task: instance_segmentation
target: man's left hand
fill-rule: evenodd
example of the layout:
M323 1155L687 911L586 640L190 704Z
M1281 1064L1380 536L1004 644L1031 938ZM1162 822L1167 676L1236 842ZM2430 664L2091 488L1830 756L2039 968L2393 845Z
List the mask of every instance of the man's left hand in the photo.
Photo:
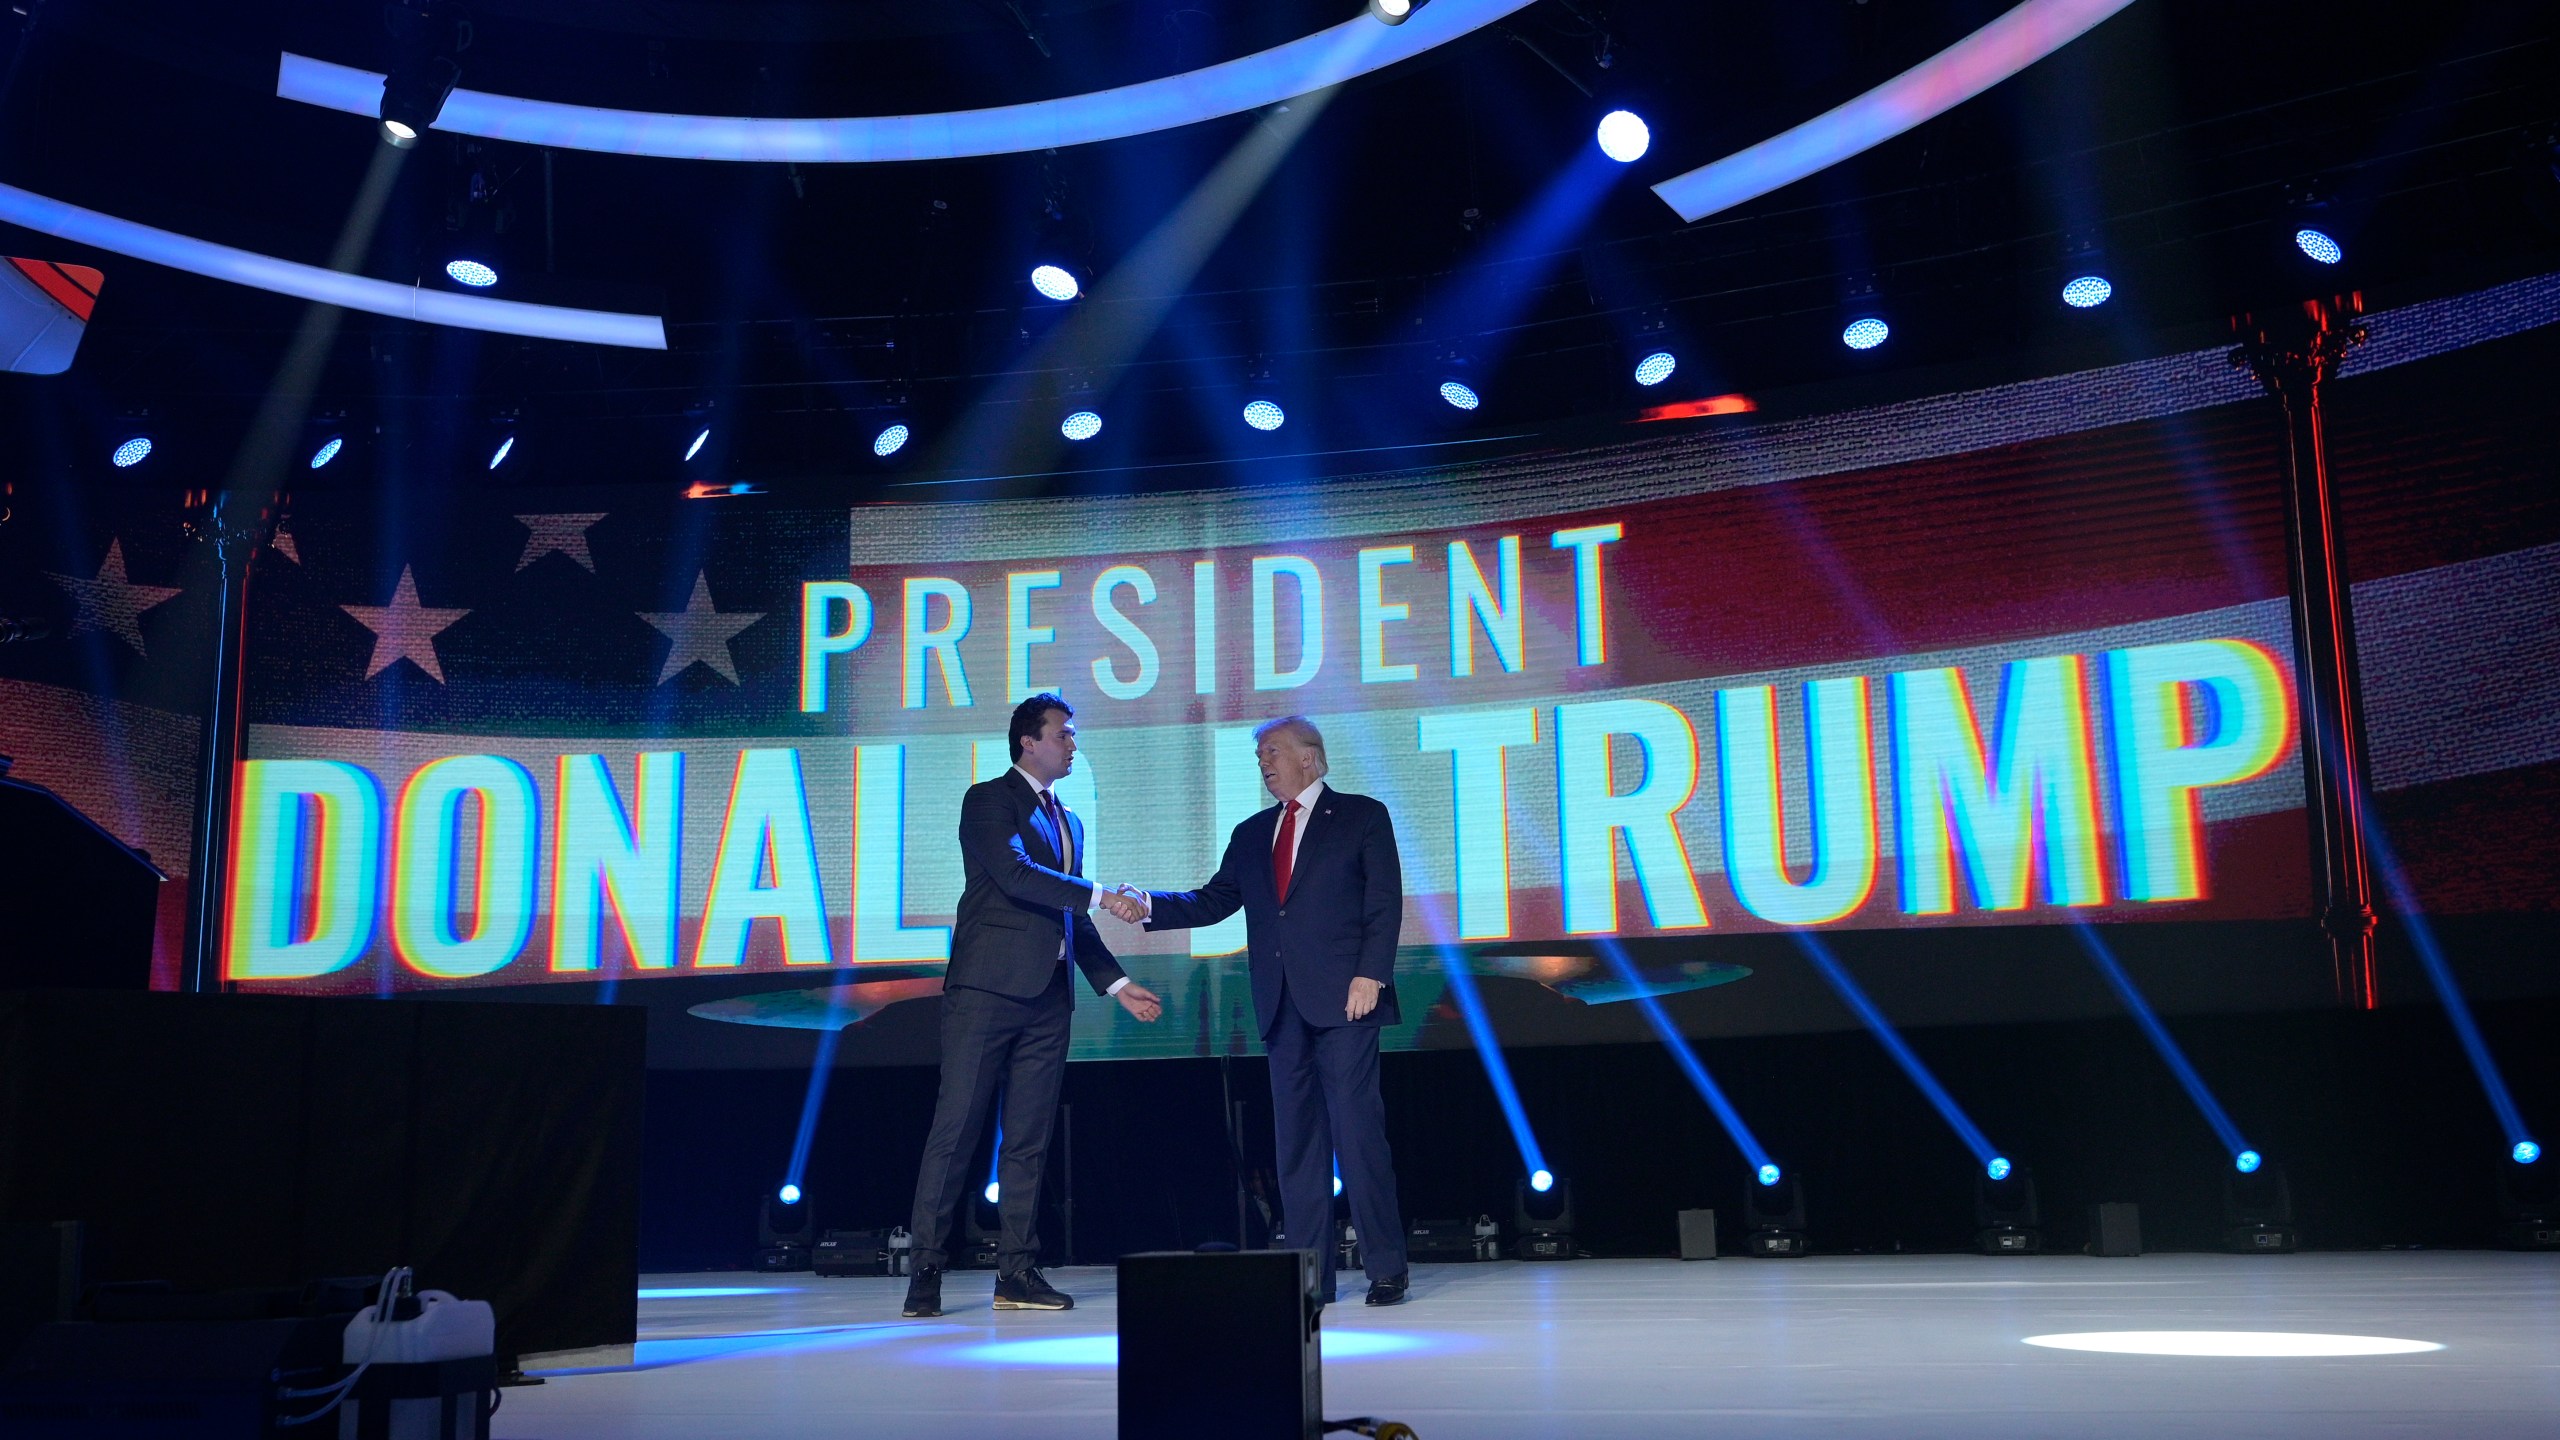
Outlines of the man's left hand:
M1141 1022L1153 1023L1162 1013L1162 1005L1159 996L1133 981L1119 989L1115 997L1124 1008Z
M1372 979L1355 977L1350 984L1346 1013L1348 1020L1357 1021L1368 1015L1376 1006L1382 987L1380 982Z

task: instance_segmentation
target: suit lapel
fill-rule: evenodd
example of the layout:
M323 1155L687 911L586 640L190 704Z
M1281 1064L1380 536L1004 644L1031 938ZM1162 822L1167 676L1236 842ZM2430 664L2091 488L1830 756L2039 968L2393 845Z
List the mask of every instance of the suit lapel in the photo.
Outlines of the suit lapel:
M1328 786L1318 791L1317 801L1300 816L1302 835L1297 848L1297 862L1293 867L1293 889L1297 872L1303 869L1309 858L1319 853L1317 847L1326 841L1339 820L1333 814L1336 795Z
M1013 783L1019 798L1026 803L1030 813L1030 830L1047 846L1053 863L1063 866L1064 856L1058 836L1049 822L1037 788L1016 768L1008 768L1007 775Z

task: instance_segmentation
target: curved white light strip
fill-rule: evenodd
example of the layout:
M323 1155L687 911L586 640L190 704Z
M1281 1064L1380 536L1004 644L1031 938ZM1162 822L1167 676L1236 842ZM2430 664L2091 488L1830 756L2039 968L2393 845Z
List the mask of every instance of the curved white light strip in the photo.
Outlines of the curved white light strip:
M63 239L206 277L340 307L433 324L530 337L659 350L668 348L662 319L658 316L564 308L406 286L261 254L171 232L58 201L0 183L0 221Z
M1863 152L1970 99L2047 56L2129 5L2133 0L2025 0L1963 40L1878 87L1784 133L1652 187L1685 220L1693 222L1748 201Z
M1384 26L1364 13L1321 32L1221 64L1108 90L1044 101L966 111L879 117L784 119L687 115L597 108L455 89L433 128L526 144L666 158L803 163L861 163L944 159L1014 153L1092 143L1165 130L1275 104L1409 59L1527 7L1534 0L1435 0L1401 26ZM286 52L279 63L278 96L372 118L380 113L382 75Z

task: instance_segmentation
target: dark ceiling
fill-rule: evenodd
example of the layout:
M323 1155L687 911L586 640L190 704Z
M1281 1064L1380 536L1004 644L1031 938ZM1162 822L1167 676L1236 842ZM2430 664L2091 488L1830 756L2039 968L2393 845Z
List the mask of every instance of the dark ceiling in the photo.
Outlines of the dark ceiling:
M2311 282L2276 263L2288 192L2317 186L2349 232L2353 282L2417 294L2560 265L2560 234L2534 216L2554 118L2555 7L2143 0L2020 79L1833 170L1692 226L1645 187L1812 116L1941 49L2007 7L2007 0L1544 0L1508 21L1348 87L1329 103L1125 359L1046 341L1071 312L1034 297L1023 275L1045 229L1081 248L1100 281L1076 312L1141 314L1157 278L1117 267L1265 117L1245 116L1064 152L936 163L802 168L635 159L432 136L405 160L364 271L426 284L466 241L495 257L513 297L664 313L669 353L614 352L347 317L319 372L313 404L365 436L319 484L437 483L478 477L488 427L511 418L526 438L513 483L677 482L702 476L873 493L990 474L1117 472L1115 483L1200 483L1196 462L1258 460L1257 474L1377 468L1436 446L1625 421L1641 403L1742 389L1778 404L2200 343L2231 309ZM1350 18L1355 0L648 0L479 0L465 86L612 107L766 116L896 114L1060 96L1213 64ZM316 0L222 7L149 0L15 0L0 29L0 180L117 215L298 260L326 258L377 144L370 122L274 98L280 49L384 69L395 56L376 6ZM108 288L77 368L56 380L0 375L0 417L35 439L0 464L93 472L122 411L145 407L174 436L162 480L218 481L307 307L0 227L0 249L101 266ZM1652 122L1654 150L1552 225L1558 194L1591 179L1594 119L1623 102ZM2076 238L2103 244L2119 300L2085 316L2054 302ZM1838 345L1843 290L1868 277L1895 324L1893 342L1863 358ZM1489 403L1463 418L1428 397L1441 369L1463 356ZM1671 395L1635 391L1627 367L1658 339L1682 356ZM872 463L867 438L892 413L925 437L895 468ZM1292 424L1266 438L1234 420L1248 389L1285 400ZM1068 448L1053 429L1071 401L1111 418L1101 440ZM686 472L678 434L717 416L722 442Z

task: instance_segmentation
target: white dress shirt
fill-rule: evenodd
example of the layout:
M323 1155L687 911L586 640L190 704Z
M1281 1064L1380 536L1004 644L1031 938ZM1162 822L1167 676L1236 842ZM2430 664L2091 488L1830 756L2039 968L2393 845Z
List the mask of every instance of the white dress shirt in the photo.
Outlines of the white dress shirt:
M1290 868L1293 888L1298 855L1302 849L1308 821L1324 788L1324 781L1320 778L1294 798L1299 808L1291 841ZM1275 819L1272 846L1276 854L1279 841L1279 826L1289 818L1284 804L1280 816Z
M1058 839L1062 864L1071 871L1075 862L1074 843L1064 821L1065 809L1063 802L1055 802L1050 786L1017 764L1013 769L1031 785L1045 811L1053 802L1057 805L1054 815L1059 831ZM1103 891L1098 881L1088 881L1092 889L1088 908L1099 908ZM1114 995L1131 981L1125 975L1106 989L1105 995ZM1059 957L1065 958L1066 946L1063 936Z

